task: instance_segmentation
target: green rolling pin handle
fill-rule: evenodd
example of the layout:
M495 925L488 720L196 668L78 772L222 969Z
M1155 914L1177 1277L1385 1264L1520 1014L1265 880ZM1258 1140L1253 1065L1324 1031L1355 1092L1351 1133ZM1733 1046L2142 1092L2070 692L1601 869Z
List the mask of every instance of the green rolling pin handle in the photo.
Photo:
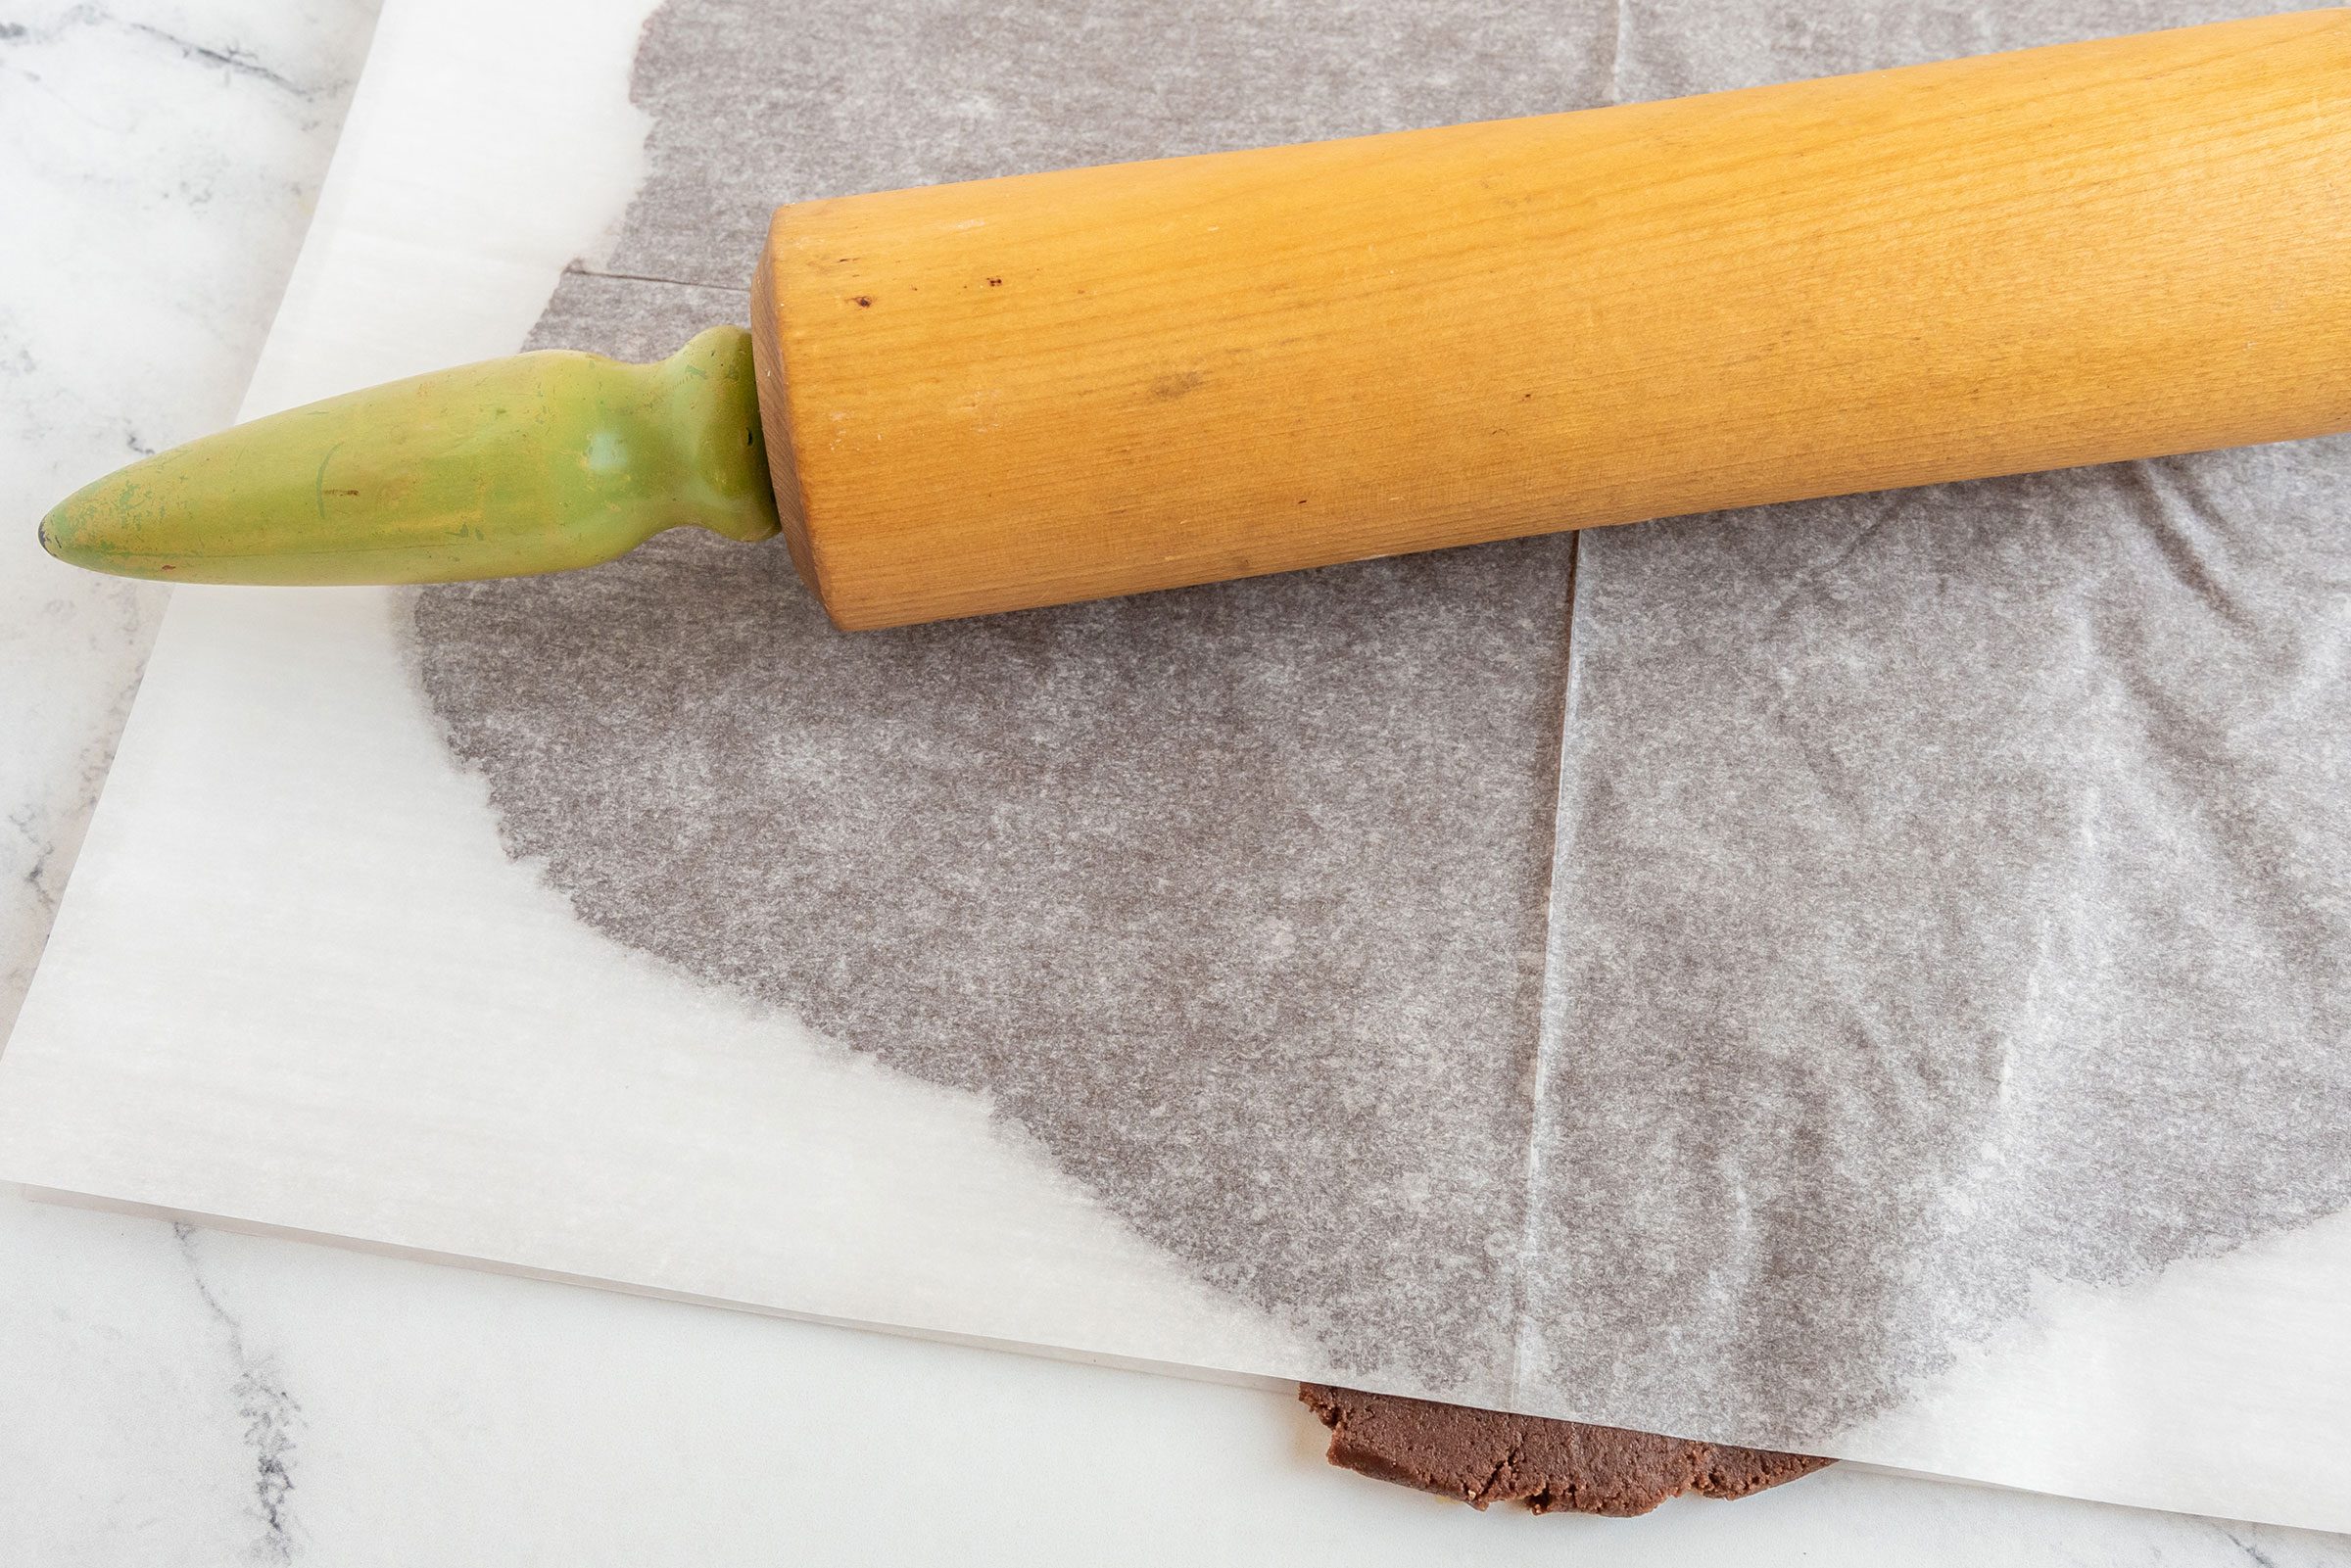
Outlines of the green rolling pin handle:
M536 352L399 381L274 414L152 456L86 486L54 508L40 525L44 547L64 561L104 572L171 582L316 586L442 582L553 571L606 562L669 527L696 525L744 542L772 537L779 528L757 410L750 337L738 327L704 330L666 361L638 365L575 352Z

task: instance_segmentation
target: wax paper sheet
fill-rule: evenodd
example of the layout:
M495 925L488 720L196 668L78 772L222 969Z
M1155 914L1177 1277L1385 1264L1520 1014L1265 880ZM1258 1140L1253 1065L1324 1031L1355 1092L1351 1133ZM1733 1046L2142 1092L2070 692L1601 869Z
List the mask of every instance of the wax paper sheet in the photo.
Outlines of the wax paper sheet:
M596 572L391 595L182 594L0 1090L14 1175L63 1188L732 1303L1209 1368L1314 1377L2174 1506L2339 1525L2351 1489L2299 1461L2351 1420L2351 1360L2331 1343L2351 1266L2341 783L2351 452L2317 443L1517 544L957 625L844 638L827 630L777 549L678 535ZM775 202L891 185L1577 107L2198 20L2194 7L1681 4L1214 6L671 2L648 20L626 70L647 151L614 231L540 283L529 340L650 357L745 306L743 284ZM334 391L330 309L434 343L431 291L380 262L413 259L421 203L399 221L328 223L314 291L292 304L280 386ZM506 301L545 250L511 257L493 210L422 273ZM383 125L442 108L413 62ZM171 1012L174 975L206 998L201 1018Z
M2119 1286L2342 1209L2351 1194L2351 442L2339 439L1807 504L1591 535L1581 542L1547 1012L1551 1035L1532 1264L1524 1376L1688 1421L1727 1420L1798 1443L1881 1409L1948 1366L1957 1349L2020 1314L2041 1280ZM2220 18L2226 6L2074 4L1984 8L1629 0L1616 91L1641 99Z
M921 1078L981 1094L1125 1220L1222 1289L1310 1330L1353 1376L1405 1375L1499 1402L1511 1339L1549 873L1571 541L1552 539L868 637L834 633L777 546L752 552L680 535L601 572L427 590L413 608L419 675L456 753L487 779L508 849L539 866L598 929L787 1009L824 1034ZM1152 3L1005 13L990 4L799 7L788 26L764 8L677 0L654 15L636 62L634 96L652 119L651 168L602 273L566 275L532 339L646 357L669 351L714 309L708 290L646 280L742 279L777 200L1572 107L1604 96L1608 17L1597 8L1197 15Z

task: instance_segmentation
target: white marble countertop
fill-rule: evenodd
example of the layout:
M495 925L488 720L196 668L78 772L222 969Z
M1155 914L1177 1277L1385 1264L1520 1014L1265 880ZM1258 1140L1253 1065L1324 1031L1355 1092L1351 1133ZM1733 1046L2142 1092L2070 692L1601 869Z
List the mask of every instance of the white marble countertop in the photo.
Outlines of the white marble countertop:
M1644 1522L1485 1516L1323 1470L1318 1429L1284 1397L855 1333L25 1202L0 1195L0 1564L87 1564L899 1561L1286 1561L1333 1549L1332 1520L1400 1560L2135 1563L2351 1564L2351 1541L1840 1470L1737 1507L1682 1502ZM367 45L370 0L28 0L0 13L0 1027L14 1015L66 880L160 607L154 592L68 572L38 553L29 524L54 498L114 465L226 422L259 351Z

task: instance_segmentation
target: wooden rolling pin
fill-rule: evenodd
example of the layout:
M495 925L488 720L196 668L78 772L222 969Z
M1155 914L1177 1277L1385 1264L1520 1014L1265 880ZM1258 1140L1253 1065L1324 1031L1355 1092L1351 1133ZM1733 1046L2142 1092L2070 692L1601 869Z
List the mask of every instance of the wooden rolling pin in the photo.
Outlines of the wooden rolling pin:
M2324 434L2351 428L2351 11L2330 10L1559 116L808 202L779 210L754 281L751 336L718 328L659 366L545 353L417 379L261 420L140 463L69 499L43 524L48 546L77 563L180 581L375 582L441 580L593 564L681 522L755 539L781 528L802 574L840 627L868 628L1035 606L1603 523Z

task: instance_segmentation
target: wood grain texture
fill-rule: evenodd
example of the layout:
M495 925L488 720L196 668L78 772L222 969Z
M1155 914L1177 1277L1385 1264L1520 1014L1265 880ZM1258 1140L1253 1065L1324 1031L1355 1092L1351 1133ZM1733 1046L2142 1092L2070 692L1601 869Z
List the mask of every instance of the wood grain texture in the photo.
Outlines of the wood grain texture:
M777 212L753 290L767 443L793 555L838 624L854 629L1013 609L1537 533L1729 507L2317 435L2351 427L2351 11L2329 10L1575 114L809 202Z

